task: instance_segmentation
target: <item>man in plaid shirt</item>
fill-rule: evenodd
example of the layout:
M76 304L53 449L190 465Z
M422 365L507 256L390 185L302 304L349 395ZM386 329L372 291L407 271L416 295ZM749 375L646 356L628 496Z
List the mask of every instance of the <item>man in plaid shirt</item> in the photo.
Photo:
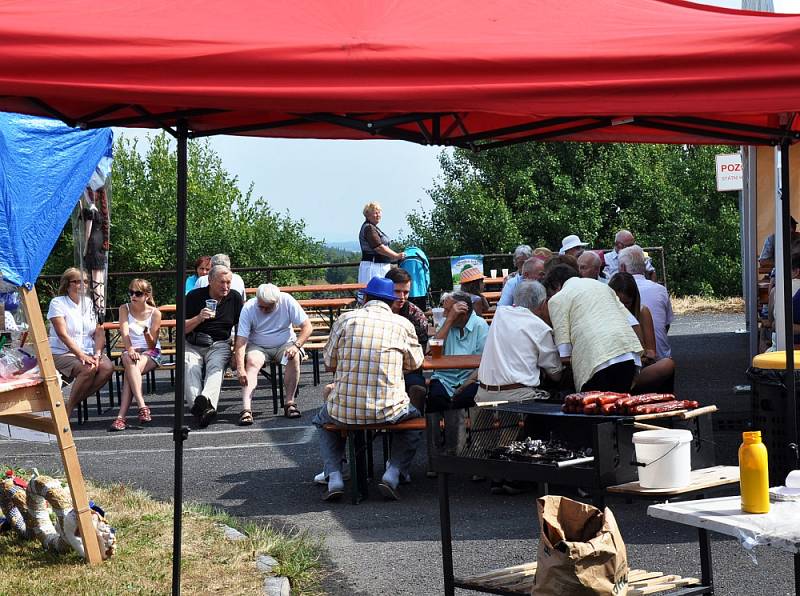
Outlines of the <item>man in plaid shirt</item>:
M327 423L355 425L395 423L420 416L420 412L412 405L406 392L403 371L420 369L424 357L414 327L407 319L392 313L391 306L395 299L393 282L389 279L373 277L365 288L366 302L363 308L341 315L334 325L323 353L326 366L334 372L334 382L326 388L326 402L312 421L320 429L320 449L324 464L323 477L328 477L328 489L322 500L340 499L344 491L341 466L344 456L345 440L339 433L324 430L323 425ZM383 496L395 500L399 499L397 490L401 477L405 479L422 435L421 431L403 431L394 434L392 453L386 470L378 486Z

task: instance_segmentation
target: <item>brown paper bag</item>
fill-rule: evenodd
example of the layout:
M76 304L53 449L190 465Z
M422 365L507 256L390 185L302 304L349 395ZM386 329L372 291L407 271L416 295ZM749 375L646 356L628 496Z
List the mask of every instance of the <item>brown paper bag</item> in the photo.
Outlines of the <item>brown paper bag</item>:
M607 507L603 512L592 506L559 496L545 496L537 500L540 532L535 583L531 593L535 596L592 596L596 595L623 596L628 593L628 569L626 548L612 512Z

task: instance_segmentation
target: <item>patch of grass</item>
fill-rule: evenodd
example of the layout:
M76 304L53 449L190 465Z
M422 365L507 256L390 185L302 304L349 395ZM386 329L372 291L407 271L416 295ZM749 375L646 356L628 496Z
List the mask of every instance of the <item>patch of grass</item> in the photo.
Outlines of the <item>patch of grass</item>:
M678 315L715 313L724 314L739 314L744 312L744 301L741 297L719 298L711 298L700 296L689 296L677 298L679 297L671 297L674 314Z
M88 495L105 509L107 519L117 532L118 545L116 555L98 566L87 566L75 553L57 554L48 552L35 540L26 541L11 533L0 534L0 593L123 595L128 594L168 594L171 590L172 562L172 503L153 500L146 492L121 485L101 486L87 483ZM296 530L281 531L270 526L246 523L208 506L185 503L183 513L181 585L183 592L189 594L261 594L265 576L254 566L257 554L269 554L280 562L276 572L290 578L292 593L314 596L321 593L318 585L322 570L322 542ZM224 538L221 523L237 528L248 536L243 541L230 541Z

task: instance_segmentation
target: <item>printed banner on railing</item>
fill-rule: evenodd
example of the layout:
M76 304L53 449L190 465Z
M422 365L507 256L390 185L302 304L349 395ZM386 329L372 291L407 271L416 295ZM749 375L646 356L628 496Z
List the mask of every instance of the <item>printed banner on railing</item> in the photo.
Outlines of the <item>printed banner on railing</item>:
M456 290L460 288L460 275L463 270L470 267L477 267L483 274L483 255L463 255L459 256L451 257L451 272L453 284L453 289Z

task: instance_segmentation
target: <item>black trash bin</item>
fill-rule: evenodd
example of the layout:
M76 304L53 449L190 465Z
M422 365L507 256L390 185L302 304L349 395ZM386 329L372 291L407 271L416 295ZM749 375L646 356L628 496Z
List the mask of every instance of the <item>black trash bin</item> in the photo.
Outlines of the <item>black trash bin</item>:
M752 382L751 405L752 430L761 430L762 439L768 451L770 486L782 486L789 471L796 468L797 463L796 454L788 447L795 439L791 436L790 411L787 388L784 380L786 367L784 351L760 354L756 356L747 372L748 376ZM800 371L795 370L795 381L796 393L800 397ZM795 366L800 368L800 351L795 351Z

